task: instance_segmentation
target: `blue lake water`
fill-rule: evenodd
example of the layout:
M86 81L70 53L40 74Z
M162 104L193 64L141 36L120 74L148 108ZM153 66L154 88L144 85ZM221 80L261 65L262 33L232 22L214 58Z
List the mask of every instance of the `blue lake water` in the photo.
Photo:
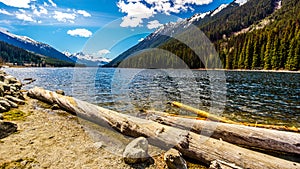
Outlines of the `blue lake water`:
M293 126L300 126L300 73L276 72L230 71L181 70L161 70L151 69L147 70L137 69L88 68L9 68L4 70L22 81L25 78L33 78L37 80L24 88L28 89L34 86L40 86L46 89L53 90L60 89L64 90L66 94L119 112L138 115L141 109L150 109L192 115L190 113L171 107L166 103L169 101L178 101L193 106L202 110L213 112L236 121L242 121Z

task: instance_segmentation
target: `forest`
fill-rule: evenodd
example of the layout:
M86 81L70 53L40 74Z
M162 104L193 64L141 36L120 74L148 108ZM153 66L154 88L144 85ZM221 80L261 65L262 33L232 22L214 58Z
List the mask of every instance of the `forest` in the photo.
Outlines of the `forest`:
M271 23L263 29L256 30L227 39L220 40L216 43L224 68L229 69L272 69L276 70L280 69L295 70L300 70L300 31L299 27L300 21L300 3L296 0L284 0L284 10L279 10L268 18Z
M221 62L212 59L211 55L201 56L197 55L190 47L173 38L160 36L157 38L142 42L122 54L113 61L111 65L118 66L121 62L123 67L136 67L140 68L153 67L178 68L178 64L183 65L177 61L181 60L190 68L215 68L238 69L270 69L277 70L281 69L292 70L300 70L300 48L300 4L299 0L250 0L244 6L239 6L234 2L220 12L213 16L208 16L200 20L193 23L196 26L205 33L205 34L214 45L219 56ZM198 36L185 36L182 32L181 38L190 44L201 40L194 38ZM167 52L150 51L144 50L148 45L148 48L157 48ZM169 59L163 59L163 55ZM171 57L175 55L180 58ZM185 26L179 24L178 27Z

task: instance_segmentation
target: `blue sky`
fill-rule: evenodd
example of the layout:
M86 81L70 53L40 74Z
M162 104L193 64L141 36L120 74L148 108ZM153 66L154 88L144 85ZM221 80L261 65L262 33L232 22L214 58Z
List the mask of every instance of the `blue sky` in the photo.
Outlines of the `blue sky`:
M0 27L6 29L15 34L26 36L38 41L46 43L54 47L60 51L67 51L71 53L82 51L86 53L113 58L123 51L132 46L164 23L176 21L180 18L186 18L198 13L204 13L214 9L223 4L228 4L234 0L115 0L117 1L109 0L0 0Z

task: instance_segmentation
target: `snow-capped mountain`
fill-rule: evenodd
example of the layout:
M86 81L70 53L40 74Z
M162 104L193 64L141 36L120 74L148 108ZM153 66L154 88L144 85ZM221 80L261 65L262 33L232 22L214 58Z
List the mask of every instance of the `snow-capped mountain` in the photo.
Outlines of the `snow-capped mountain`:
M0 41L3 41L7 43L20 48L48 57L58 59L60 60L74 63L74 61L65 55L54 48L47 44L36 41L30 38L29 37L16 35L6 30L2 29L0 29Z
M203 13L196 14L192 17L175 22L165 24L149 35L142 41L137 44L121 54L105 66L110 67L114 67L118 66L121 62L133 54L148 48L155 48L159 47L163 45L167 42L166 48L176 51L177 49L173 48L172 43L169 43L174 35L188 29L192 25L196 27L201 29L208 37L213 43L225 37L229 37L236 32L248 27L255 23L260 21L266 17L272 14L272 10L267 11L267 13L265 9L267 5L268 8L274 8L272 4L269 0L236 0L229 4L223 4L214 10ZM256 9L256 12L250 12L250 9ZM194 37L188 37L191 39ZM251 18L251 21L248 19Z
M69 58L73 60L78 64L83 64L87 66L98 67L96 66L101 66L110 62L112 60L102 57L97 57L91 54L86 54L82 52L80 52L72 54L68 52L64 52L65 55L69 57Z
M221 11L229 5L230 4L222 4L210 14L210 16L214 16L215 15Z
M188 18L189 22L193 22L198 21L209 15L210 15L211 11L208 11L208 12L196 14L189 19Z

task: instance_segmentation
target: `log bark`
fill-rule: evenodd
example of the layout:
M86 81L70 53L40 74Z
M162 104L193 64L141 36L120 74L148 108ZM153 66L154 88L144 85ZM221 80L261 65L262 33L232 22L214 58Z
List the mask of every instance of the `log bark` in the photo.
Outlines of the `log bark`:
M196 133L201 134L205 133L210 134L212 138L218 139L222 139L224 141L235 144L242 145L249 147L253 147L270 151L274 151L294 154L296 155L300 155L300 134L298 133L281 131L262 128L249 127L247 126L232 124L222 123L202 120L188 119L172 116L166 113L155 111L147 111L147 119L151 120L170 126L177 127L183 129L190 130Z
M211 161L218 160L224 161L235 164L244 168L267 168L265 169L282 168L292 169L300 168L300 164L253 151L239 147L229 143L211 138L188 131L160 124L156 122L118 113L117 112L102 108L92 104L73 98L56 94L56 93L45 90L37 87L28 91L28 96L53 104L57 104L61 107L70 112L76 114L80 117L97 123L106 126L108 125L112 127L123 134L134 137L145 136L151 144L164 148L169 148L173 147L180 151L183 155L196 160L201 161L209 165Z

